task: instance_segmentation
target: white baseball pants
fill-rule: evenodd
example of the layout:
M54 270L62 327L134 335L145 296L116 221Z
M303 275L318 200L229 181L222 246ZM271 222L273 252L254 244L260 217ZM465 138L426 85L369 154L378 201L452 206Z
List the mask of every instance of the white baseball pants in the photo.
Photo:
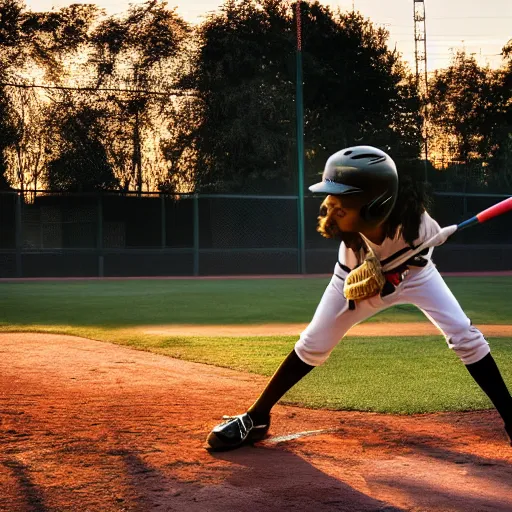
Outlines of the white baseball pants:
M301 334L295 346L295 350L300 359L309 365L318 366L325 362L334 348L351 327L392 306L400 304L412 304L418 307L444 335L450 349L454 350L465 365L477 362L490 352L488 344L480 331L473 326L434 265L430 262L425 268L412 268L409 273L390 295L383 297L379 295L363 301L358 301L354 310L349 309L349 305L343 294L343 280L334 275L326 289L311 322Z

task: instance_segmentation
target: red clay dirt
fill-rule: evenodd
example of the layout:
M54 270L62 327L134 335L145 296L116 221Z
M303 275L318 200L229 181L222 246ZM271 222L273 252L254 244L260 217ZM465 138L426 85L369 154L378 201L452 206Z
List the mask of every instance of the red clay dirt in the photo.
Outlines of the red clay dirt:
M0 511L180 511L195 512L258 511L337 511L364 512L419 511L510 512L512 508L512 448L507 443L500 419L494 411L408 416L310 410L276 405L270 438L258 445L220 454L210 454L202 447L206 434L222 415L242 412L261 390L267 378L179 360L106 343L59 335L0 333Z

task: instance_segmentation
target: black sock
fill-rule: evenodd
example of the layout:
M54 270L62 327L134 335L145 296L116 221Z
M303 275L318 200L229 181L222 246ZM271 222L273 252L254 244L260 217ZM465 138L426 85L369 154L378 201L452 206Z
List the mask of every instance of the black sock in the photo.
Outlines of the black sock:
M297 355L293 349L273 375L262 393L255 403L250 407L248 411L255 424L264 424L269 418L272 407L278 402L280 398L300 380L311 371L314 367L303 362Z
M508 428L512 428L512 398L504 382L497 365L490 353L476 363L466 365L466 367L473 378L489 398L504 421Z
M255 411L248 411L250 417L251 417L254 426L267 425L269 424L270 420L270 413L259 413Z

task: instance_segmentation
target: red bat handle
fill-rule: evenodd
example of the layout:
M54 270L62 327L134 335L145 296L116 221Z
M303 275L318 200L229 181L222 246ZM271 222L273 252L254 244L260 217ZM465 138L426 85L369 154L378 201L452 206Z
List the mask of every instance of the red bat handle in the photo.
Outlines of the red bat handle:
M476 215L479 223L482 223L490 219L507 212L512 210L512 197L510 197L490 207Z

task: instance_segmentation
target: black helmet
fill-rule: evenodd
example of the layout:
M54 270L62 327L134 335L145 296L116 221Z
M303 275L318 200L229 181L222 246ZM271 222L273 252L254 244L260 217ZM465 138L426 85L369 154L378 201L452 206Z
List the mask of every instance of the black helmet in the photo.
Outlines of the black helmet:
M377 226L386 220L395 205L398 191L398 175L394 161L382 150L369 146L355 146L343 149L331 155L327 161L323 172L322 181L309 187L310 192L332 195L349 195L361 209L360 213L363 220L372 225Z

